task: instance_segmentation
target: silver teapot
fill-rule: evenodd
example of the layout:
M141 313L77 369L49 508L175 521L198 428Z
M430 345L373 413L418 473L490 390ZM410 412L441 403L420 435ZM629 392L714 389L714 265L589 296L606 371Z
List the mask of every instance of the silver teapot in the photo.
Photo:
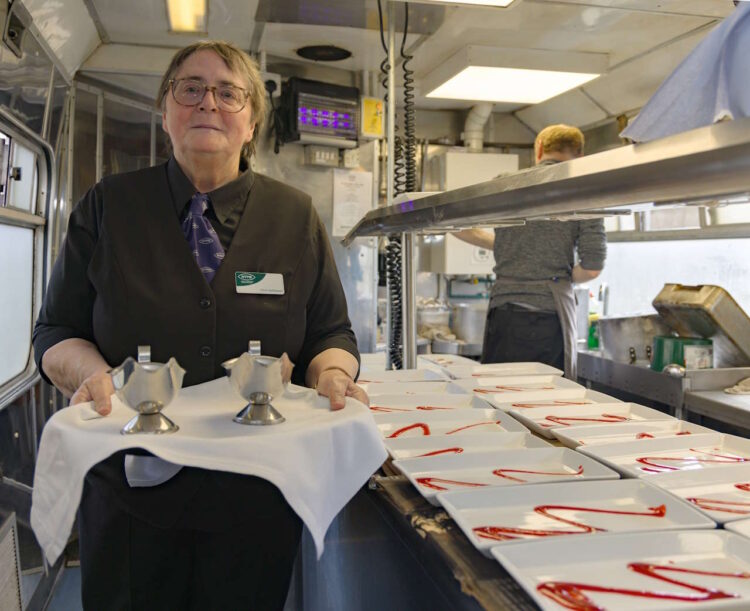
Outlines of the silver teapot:
M230 383L237 393L249 402L233 419L237 423L253 425L268 425L281 423L286 420L270 403L273 397L284 393L285 387L282 376L282 363L281 358L260 355L260 341L252 340L249 346L249 350L238 357L225 361L222 365L226 371Z
M129 357L119 366L112 370L111 374L116 395L120 400L139 414L124 426L120 434L137 434L142 433L163 434L176 432L180 428L161 412L176 396L181 387L185 371L173 357L166 363L156 363L150 361L150 346L138 346L138 360Z

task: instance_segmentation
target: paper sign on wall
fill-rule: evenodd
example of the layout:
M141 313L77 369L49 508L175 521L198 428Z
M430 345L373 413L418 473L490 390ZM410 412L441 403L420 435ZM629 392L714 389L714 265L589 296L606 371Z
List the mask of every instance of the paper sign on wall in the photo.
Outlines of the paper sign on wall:
M344 237L355 224L369 211L373 208L373 176L371 172L333 169L333 219L332 236L337 237Z

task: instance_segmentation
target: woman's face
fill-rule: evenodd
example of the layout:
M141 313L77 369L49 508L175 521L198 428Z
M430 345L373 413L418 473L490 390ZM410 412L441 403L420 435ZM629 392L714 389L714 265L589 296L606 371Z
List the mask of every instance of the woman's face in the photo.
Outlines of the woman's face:
M170 88L165 97L165 104L163 114L163 129L169 135L175 155L178 160L185 160L194 155L213 155L226 156L228 161L239 157L243 145L252 139L255 126L249 101L241 111L233 113L222 110L218 107L212 91L207 91L202 101L194 106L184 106L177 103ZM247 90L247 83L243 78L232 71L217 54L209 50L201 50L192 54L184 61L175 74L174 79L190 78L200 80L210 87L228 83Z

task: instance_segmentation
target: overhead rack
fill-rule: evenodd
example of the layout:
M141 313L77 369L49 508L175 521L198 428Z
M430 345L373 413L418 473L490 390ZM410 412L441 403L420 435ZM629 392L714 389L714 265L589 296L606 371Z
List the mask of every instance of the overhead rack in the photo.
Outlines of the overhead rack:
M343 240L344 246L359 237L404 233L446 231L470 227L500 225L512 221L553 218L573 218L580 214L622 214L623 207L646 204L656 206L714 201L750 193L750 118L716 124L647 143L634 144L554 165L539 166L467 187L407 200L398 204L373 210L361 219Z

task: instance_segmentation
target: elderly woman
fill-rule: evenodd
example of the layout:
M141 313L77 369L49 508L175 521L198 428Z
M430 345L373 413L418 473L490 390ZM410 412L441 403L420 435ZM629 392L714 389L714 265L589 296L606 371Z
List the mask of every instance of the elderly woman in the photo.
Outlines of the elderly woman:
M222 362L245 351L249 340L261 340L264 354L287 355L297 364L291 378L329 397L332 409L343 407L347 395L367 402L366 394L353 382L358 370L358 352L347 314L345 298L322 223L306 194L251 171L248 160L265 113L265 88L255 63L234 45L212 41L193 44L176 53L160 85L158 101L174 154L165 165L103 179L85 195L71 214L64 249L56 262L34 335L35 356L41 373L75 403L92 400L99 414L109 414L113 389L109 369L136 353L137 344L150 344L154 362L174 357L186 370L186 387L223 376ZM94 467L86 477L79 515L83 602L86 609L275 609L283 607L302 525L277 488L260 478L176 466L135 450L116 454ZM242 271L274 275L282 294L241 293L236 276Z

